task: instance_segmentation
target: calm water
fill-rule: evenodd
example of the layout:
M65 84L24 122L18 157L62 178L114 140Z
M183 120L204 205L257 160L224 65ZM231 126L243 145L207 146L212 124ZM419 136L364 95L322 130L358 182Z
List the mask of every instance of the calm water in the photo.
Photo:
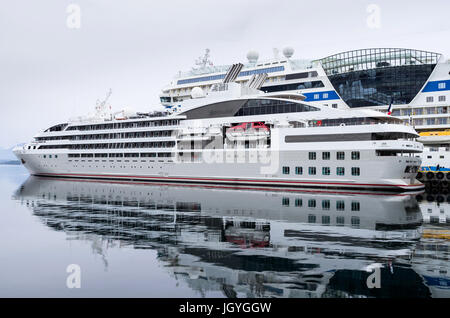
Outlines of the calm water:
M29 177L21 166L0 166L0 297L338 297L450 297L450 206L445 195L426 196L335 193L310 191L276 192L152 184L114 183ZM81 267L81 288L67 289L67 267L72 263ZM380 266L380 288L369 289L366 283L371 266Z

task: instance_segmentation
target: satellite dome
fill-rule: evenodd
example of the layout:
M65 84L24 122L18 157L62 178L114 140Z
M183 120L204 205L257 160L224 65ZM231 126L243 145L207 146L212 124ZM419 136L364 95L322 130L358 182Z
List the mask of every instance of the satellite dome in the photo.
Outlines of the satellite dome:
M259 57L259 53L257 51L253 50L252 50L247 53L247 58L250 64L251 63L256 63Z
M283 55L288 59L292 57L295 51L292 47L287 47L283 49Z
M191 96L193 99L205 97L205 94L202 88L200 87L194 87L191 92Z

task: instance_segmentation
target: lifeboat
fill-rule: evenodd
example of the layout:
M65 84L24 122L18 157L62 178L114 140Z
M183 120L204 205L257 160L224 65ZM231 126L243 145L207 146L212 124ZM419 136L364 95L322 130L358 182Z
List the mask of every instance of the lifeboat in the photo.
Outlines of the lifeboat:
M231 141L248 141L264 139L268 138L270 135L270 130L264 123L258 122L254 122L252 123L242 123L227 129L226 132L226 137Z

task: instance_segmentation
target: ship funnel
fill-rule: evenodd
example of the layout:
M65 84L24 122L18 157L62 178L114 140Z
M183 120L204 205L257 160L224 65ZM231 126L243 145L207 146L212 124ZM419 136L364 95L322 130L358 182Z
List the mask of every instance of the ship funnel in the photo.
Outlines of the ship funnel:
M268 76L268 74L266 73L262 73L260 74L254 74L249 81L247 85L249 87L253 89L260 89L266 80Z
M238 63L232 65L225 76L223 83L227 83L234 82L237 77L241 71L244 65L242 63Z

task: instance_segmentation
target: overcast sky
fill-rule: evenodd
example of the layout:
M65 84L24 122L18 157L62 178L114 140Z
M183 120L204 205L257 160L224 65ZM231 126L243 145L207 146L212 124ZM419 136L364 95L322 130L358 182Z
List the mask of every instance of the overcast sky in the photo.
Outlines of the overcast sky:
M208 47L215 65L246 62L246 53L251 49L259 51L260 59L272 58L272 48L290 46L295 49L294 58L314 59L347 50L374 47L406 47L438 52L450 57L450 0L371 1L361 0L320 1L282 0L228 0L224 1L206 0L165 0L161 1L115 0L80 0L76 1L54 0L27 1L19 0L0 0L0 94L1 120L0 147L9 147L17 143L29 141L36 132L72 117L86 114L94 109L96 100L104 97L108 89L112 88L111 105L116 111L128 106L142 112L156 109L159 103L158 94L179 70L188 71ZM80 28L69 28L67 20L73 13L68 6L73 3L80 7ZM376 4L380 14L379 24L373 18L375 12L367 9L370 4Z

